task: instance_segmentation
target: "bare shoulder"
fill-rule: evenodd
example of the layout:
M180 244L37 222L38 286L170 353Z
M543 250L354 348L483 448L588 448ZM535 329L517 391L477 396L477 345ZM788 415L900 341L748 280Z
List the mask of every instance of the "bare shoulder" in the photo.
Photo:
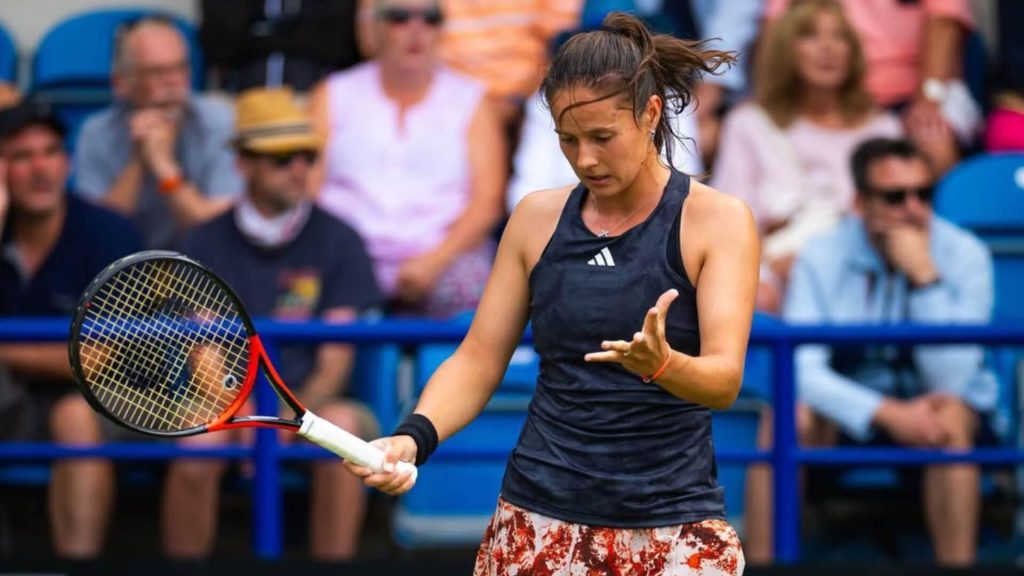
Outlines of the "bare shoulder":
M529 269L535 264L554 233L566 202L574 186L569 186L538 191L528 194L518 203L510 217L503 242L510 242L521 248L524 261Z
M517 220L525 222L527 226L535 226L551 220L556 223L561 213L566 201L574 186L570 185L562 187L537 191L527 194L516 206L511 216L510 223Z
M689 194L685 203L683 212L684 228L699 231L701 237L732 237L749 232L756 235L756 228L753 215L748 205L738 197L723 193L703 183L692 181Z

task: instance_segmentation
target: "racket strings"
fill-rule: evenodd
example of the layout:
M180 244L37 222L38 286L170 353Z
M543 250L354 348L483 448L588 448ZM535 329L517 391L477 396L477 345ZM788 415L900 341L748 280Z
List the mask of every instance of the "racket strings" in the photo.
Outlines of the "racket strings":
M217 281L199 267L178 260L146 260L119 270L100 287L86 309L79 337L79 353L86 382L96 398L113 416L137 427L158 432L172 432L194 428L215 420L237 399L246 375L249 357L247 330L234 301Z

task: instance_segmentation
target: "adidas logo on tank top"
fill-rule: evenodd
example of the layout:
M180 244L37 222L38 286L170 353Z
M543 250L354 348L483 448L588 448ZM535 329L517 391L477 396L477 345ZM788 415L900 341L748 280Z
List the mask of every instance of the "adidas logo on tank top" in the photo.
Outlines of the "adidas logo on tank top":
M594 257L587 262L588 265L599 266L604 266L615 267L615 262L607 246L600 251Z

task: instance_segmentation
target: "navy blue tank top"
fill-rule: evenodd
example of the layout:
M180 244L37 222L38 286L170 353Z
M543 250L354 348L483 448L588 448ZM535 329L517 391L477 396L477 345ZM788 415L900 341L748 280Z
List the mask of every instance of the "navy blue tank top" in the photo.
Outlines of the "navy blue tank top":
M672 349L698 356L700 344L695 289L685 274L678 246L681 209L689 190L690 178L674 170L658 205L645 221L617 237L599 237L585 227L580 213L588 191L581 185L571 192L554 233L530 276L531 316L534 346L541 360L537 385L523 430L507 465L501 495L510 503L553 518L590 525L617 527L659 527L724 517L723 490L718 484L711 432L711 414L709 408L677 398L653 382L649 383L615 363L584 363L584 354L600 350L601 340L628 339L641 328L645 314L663 292L674 287L680 291L667 316L666 335Z

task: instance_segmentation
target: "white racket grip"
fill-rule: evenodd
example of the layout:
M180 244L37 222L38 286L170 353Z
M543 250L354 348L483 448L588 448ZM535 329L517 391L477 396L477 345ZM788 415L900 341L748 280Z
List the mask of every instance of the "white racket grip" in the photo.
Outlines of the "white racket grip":
M301 425L298 434L316 443L343 458L361 466L369 468L375 472L382 472L385 459L385 452L324 419L317 416L311 412L306 411L300 420ZM401 461L396 464L398 472L410 471L414 481L417 477L419 471L414 464Z

